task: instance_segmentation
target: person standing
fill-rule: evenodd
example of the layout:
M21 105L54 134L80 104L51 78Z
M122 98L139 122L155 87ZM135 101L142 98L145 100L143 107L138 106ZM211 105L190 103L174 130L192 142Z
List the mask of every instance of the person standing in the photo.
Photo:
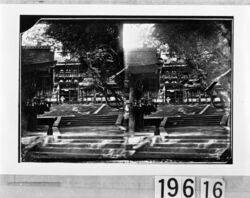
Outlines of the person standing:
M61 103L63 104L65 99L64 95L63 97L62 95L60 98Z

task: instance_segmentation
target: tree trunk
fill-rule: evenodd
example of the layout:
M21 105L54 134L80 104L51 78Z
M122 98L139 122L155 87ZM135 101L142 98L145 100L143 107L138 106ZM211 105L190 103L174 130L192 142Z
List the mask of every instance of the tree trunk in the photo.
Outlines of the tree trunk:
M135 116L134 114L135 120L135 131L142 131L144 128L144 112L143 114L142 110L138 110L140 111L136 112Z
M129 91L129 133L134 133L135 131L135 117L133 109L134 99L134 94L135 88L132 86L130 86Z

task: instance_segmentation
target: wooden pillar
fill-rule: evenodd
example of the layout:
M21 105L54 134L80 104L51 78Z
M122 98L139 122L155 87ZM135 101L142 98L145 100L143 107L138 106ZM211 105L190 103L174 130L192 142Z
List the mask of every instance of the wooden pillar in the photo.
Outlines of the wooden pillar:
M136 113L136 115L134 115L135 119L135 131L142 131L144 128L144 114L140 108Z

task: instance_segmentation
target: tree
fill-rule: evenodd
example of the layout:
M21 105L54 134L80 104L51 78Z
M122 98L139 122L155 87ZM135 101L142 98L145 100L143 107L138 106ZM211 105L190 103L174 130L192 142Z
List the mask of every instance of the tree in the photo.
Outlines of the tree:
M196 72L196 75L201 78L205 85L206 86L213 82L219 75L224 73L230 69L231 67L232 56L231 51L232 36L231 33L232 27L231 20L181 20L179 21L169 21L165 23L161 23L155 24L154 28L153 36L158 39L162 43L167 44L170 56L175 56L177 55L181 58L185 59L188 64L193 67ZM227 92L227 99L231 100L230 99L231 76L229 74L220 80L222 86Z
M123 62L122 40L121 36L122 24L118 22L89 21L82 20L78 21L54 21L50 22L46 34L50 37L62 43L62 48L65 53L70 53L75 56L79 58L83 71L90 71L96 80L95 85L97 89L103 93L109 105L113 107L120 107L123 101L121 95L116 93L112 87L108 85L107 81L124 67ZM124 82L124 76L120 74L119 78L114 78L117 84L122 91ZM109 96L113 96L116 100L116 105L112 104L109 100Z
M45 34L49 26L48 24L44 23L38 23L33 26L28 30L22 33L22 46L51 46L53 50L54 49L59 49L59 51L62 47L62 44L54 39Z

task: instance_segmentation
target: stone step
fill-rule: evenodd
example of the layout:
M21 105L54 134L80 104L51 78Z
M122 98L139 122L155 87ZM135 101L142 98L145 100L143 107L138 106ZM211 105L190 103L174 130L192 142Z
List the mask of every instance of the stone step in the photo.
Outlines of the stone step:
M200 120L213 119L219 119L223 116L221 115L204 115L199 114L195 115L187 115L176 117L178 116L169 116L168 119L172 119L185 120L189 120L196 119Z
M215 143L211 144L203 143L180 143L170 142L166 142L164 143L160 143L154 144L154 147L173 148L207 148L205 149L214 148L225 148L230 144L226 143ZM45 146L52 147L59 147L66 148L64 147L73 148L77 147L82 148L93 148L97 147L108 148L119 148L124 144L123 142L119 143L114 142L110 143L100 144L102 143L94 144L89 142L83 143L75 143L60 142L56 143L50 143ZM131 144L127 144L128 147L134 146Z
M179 121L180 123L180 121L184 122L201 121L203 122L212 121L216 122L221 120L222 116L218 117L220 118L205 118L207 119L203 118L198 118L200 117L194 118L182 118L180 117L170 118L169 117L167 121L170 122Z
M184 153L186 154L191 153L202 154L204 153L209 154L213 154L221 150L220 148L171 148L161 147L157 147L153 146L155 147L148 147L142 148L139 152L156 152L163 153L161 152L172 153Z
M95 131L92 132L88 131L77 131L75 132L74 130L74 132L66 130L61 131L60 129L61 134L64 135L68 136L69 135L75 136L76 135L84 136L88 135L90 136L97 135L95 136L102 135L100 136L107 135L115 135L113 136L120 135L120 136L124 135L124 132L122 131L117 132L117 131L106 132L102 131L97 132Z
M105 132L112 131L119 131L119 129L115 126L107 126L104 128L99 126L98 128L98 126L93 128L94 127L82 126L82 127L80 126L78 127L68 127L69 130L71 128L75 130L73 131L78 130L93 131L107 131Z
M171 127L181 127L196 126L207 126L207 127L211 126L215 126L221 124L218 122L219 123L215 122L198 122L200 123L194 122L187 122L189 123L183 122L181 123L176 122L169 124L168 122L165 126L166 128Z
M190 116L174 117L168 117L168 118L165 124L165 127L172 127L197 126L213 126L220 125L223 115L188 115Z
M64 136L60 135L59 134L58 139L73 139L71 140L78 139L105 139L103 140L109 139L113 140L114 139L124 139L124 136L122 135L62 135Z
M173 130L166 129L166 132L171 135L188 135L192 136L201 135L207 136L208 135L225 135L225 134L229 135L230 133L226 130L195 130L189 129L191 130L186 130L182 131L176 130L173 129Z
M195 133L193 134L198 133L206 134L209 133L228 133L230 132L222 128L214 128L214 129L210 127L202 127L194 129L192 128L185 127L185 129L182 127L177 127L179 128L172 127L174 128L168 128L167 131L169 133L184 133L182 134Z
M70 117L66 118L64 117L63 116L62 121L75 121L88 120L86 121L90 120L88 121L95 120L106 121L106 120L110 121L108 120L114 120L118 117L117 116L101 117L95 117L89 116L87 117Z
M230 136L225 134L226 135L208 135L204 136L200 135L193 136L183 135L166 135L161 137L164 137L165 141L169 141L176 140L174 141L183 140L188 140L192 141L201 140L211 140L209 141L216 140L230 140ZM122 140L124 139L124 135L104 135L100 134L96 135L91 135L87 134L85 135L62 135L58 136L59 141L60 140L64 140L66 139L71 140L94 139L113 140L118 140L116 139ZM138 136L139 138L139 135Z
M224 139L220 140L214 139L215 140L203 139L172 139L167 141L170 143L208 143L210 142L211 144L216 143L230 143L230 139Z
M163 143L160 143L154 144L154 147L158 147L171 148L224 148L228 146L229 144L225 142L209 144L205 143L195 143L177 142L179 143L173 142L167 142Z
M122 155L123 149L114 150L116 149L73 149L73 150L69 148L68 150L58 148L58 149L53 148L51 149L47 148L39 151L35 151L30 154L34 160L41 161L76 161L108 159L116 158L117 159L121 159L125 157ZM153 159L162 160L181 160L185 161L196 160L200 161L201 160L213 160L211 159L217 160L219 159L220 153L224 151L221 148L221 152L215 152L215 150L211 151L206 149L194 149L190 150L186 149L187 150L180 150L177 152L173 150L165 151L162 152L158 151L140 151L129 157L126 159L135 160L149 160Z
M54 147L67 148L97 148L119 148L123 146L124 146L124 143L123 142L119 143L110 143L100 144L102 143L95 144L87 142L88 143L72 143L74 144L70 143L62 143L58 142L60 143L50 143L45 146L48 147L52 147L56 148ZM127 146L133 146L128 144Z
M75 121L73 122L63 122L59 125L60 127L65 125L68 126L73 125L77 125L82 126L79 124L84 124L87 126L89 125L86 125L87 124L100 124L107 125L107 123L110 124L114 125L116 123L112 121L113 122L104 121L106 122L94 121L85 121L87 122L79 121L75 122Z
M173 133L169 132L171 133L167 133L167 135L161 134L164 135L166 137L178 137L176 136L183 137L194 137L198 138L198 137L202 138L205 137L203 138L212 137L210 138L219 137L223 137L227 138L231 135L226 132L207 132L203 134L201 133L203 132L188 132L184 133L172 132Z
M186 127L172 127L166 128L167 133L172 134L187 134L194 135L199 133L202 134L219 134L219 133L223 134L225 133L230 134L230 131L221 126L198 126L200 127L194 126L188 126Z
M74 119L70 120L61 120L61 123L72 122L72 123L75 122L73 123L78 122L112 122L116 120L117 119L82 119L76 120L78 119Z
M221 120L221 118L217 119L200 119L196 118L190 119L177 119L179 118L172 119L168 118L167 123L180 122L187 122L185 123L192 122L205 122L203 123L208 122L220 122Z
M111 157L107 156L106 157L100 154L92 154L94 153L89 154L83 153L85 154L77 153L74 154L70 153L52 152L32 152L30 155L30 157L34 160L32 161L45 162L80 162L102 160L109 159L110 161Z
M53 153L54 152L58 153L58 152L62 153L66 153L74 155L79 153L82 154L100 154L105 155L118 153L125 152L125 148L124 145L120 145L120 147L116 148L90 148L70 147L49 147L51 146L41 147L39 150L40 153L47 152ZM154 147L146 147L146 148L139 150L136 155L142 153L146 152L147 153L157 153L161 155L164 153L171 154L169 153L178 154L178 153L187 154L191 153L198 154L215 154L221 152L227 148L213 148L209 149L197 148L174 148Z
M125 141L121 139L107 139L103 140L105 139L101 139L95 138L97 139L65 139L64 138L63 143L68 143L72 144L77 143L97 143L104 144L104 142L107 143L122 143Z
M221 119L170 119L166 121L169 122L188 122L186 123L191 122L220 122Z
M200 135L193 136L183 135L168 135L164 136L165 138L166 139L181 139L186 140L184 139L188 140L187 139L193 140L202 139L210 139L208 140L217 139L230 139L230 136L228 135L208 135L204 136Z
M60 127L75 126L110 126L115 125L115 121L113 122L84 122L80 121L82 122L76 122L72 123L70 122L62 123L58 126Z
M79 120L61 120L61 123L68 122L112 122L117 120L115 119L101 119L103 120L99 119L83 119Z
M71 124L73 125L69 124L63 126L59 126L61 127L59 128L64 127L70 126L68 127L74 126L78 127L79 126L90 126L94 127L97 126L101 126L105 127L106 126L111 126L115 124L111 123L105 123L107 124L100 123L102 124L94 123L81 123L77 124Z
M205 114L200 114L186 115L181 116L178 118L191 118L195 117L204 118L215 117L219 117L224 113L219 114L221 115L205 115L207 114L203 115ZM177 118L174 116L169 116L169 118Z
M94 118L96 119L89 117L91 118L78 119L80 118L65 119L60 120L66 122L73 121L109 121L116 120L116 117L112 118Z
M144 159L149 160L171 160L180 160L185 161L196 160L200 161L201 159L202 161L209 160L218 160L219 158L219 154L215 153L211 154L207 153L190 153L192 152L185 153L177 152L179 153L165 152L139 152L129 158L135 160L140 160Z
M108 123L114 124L116 122L110 121L68 121L66 122L61 122L60 126L66 125L70 125L85 124L96 124L94 123L99 124L104 124L104 125Z
M183 123L187 124L189 123L194 124L192 123L199 124L204 124L204 125L208 123L220 123L221 119L217 120L169 120L168 119L167 124L170 124L168 125L176 123L181 124L185 124ZM215 124L214 126L216 126Z
M40 153L49 153L47 152L54 153L52 152L58 153L58 152L62 153L75 155L76 154L99 154L106 155L110 154L121 153L121 151L124 151L124 147L122 144L120 148L83 148L73 147L75 148L68 147L64 148L58 147L51 147L45 146L47 147L41 147L39 150Z
M60 127L71 126L110 126L115 125L116 119L117 119L117 115L106 116L100 115L85 115L87 116L71 117L62 117L62 118L59 125Z
M62 117L66 119L69 118L84 118L88 117L97 118L109 118L118 116L116 115L100 115L90 114L88 115L74 116L75 117L69 116L64 116Z
M67 116L61 117L66 119L71 118L82 118L91 117L96 118L94 117L104 118L117 117L117 115L98 115L91 114L87 115L77 116L73 117L71 116Z

